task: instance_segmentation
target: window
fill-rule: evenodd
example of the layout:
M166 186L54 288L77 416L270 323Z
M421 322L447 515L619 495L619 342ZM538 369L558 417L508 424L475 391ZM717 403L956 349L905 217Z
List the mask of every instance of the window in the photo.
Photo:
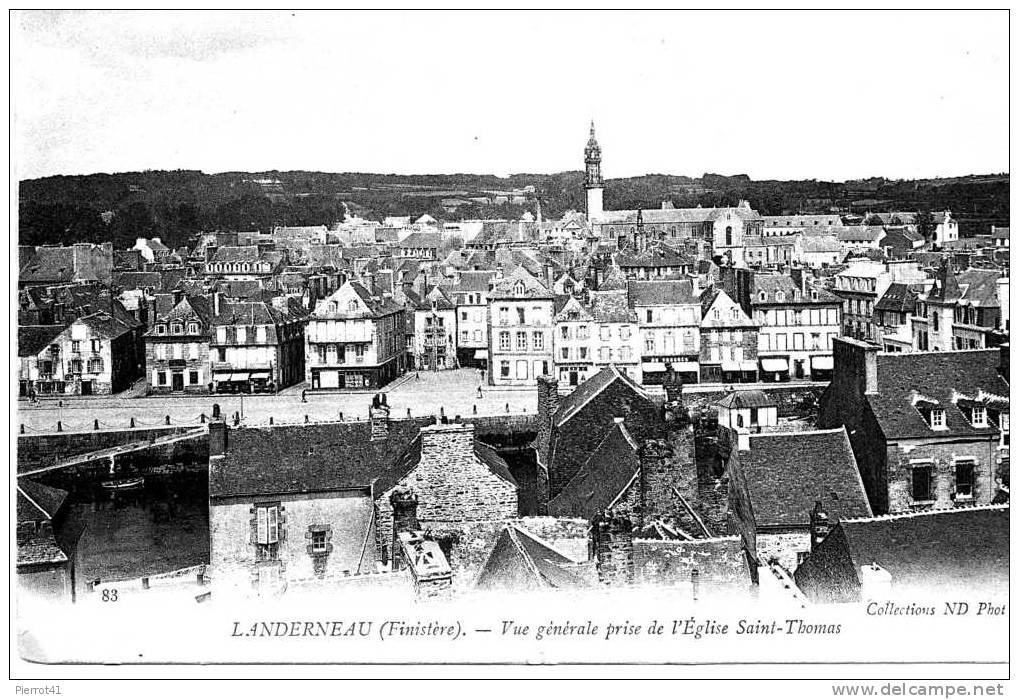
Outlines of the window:
M970 422L975 427L987 427L987 418L986 409L982 406L973 406L971 410L971 417Z
M569 348L565 347L563 347L561 351L562 359L567 360L569 357Z
M327 545L326 532L324 531L311 531L311 538L312 541L311 548L312 553L326 553L328 544Z
M71 344L72 344L72 352L80 352L81 348L81 342L78 340L73 340Z
M930 411L930 424L932 429L939 430L946 429L945 420L945 411L940 408L935 408Z
M725 230L725 245L730 246L732 245L732 226L727 226Z
M236 333L237 341L240 345L246 343L247 339L247 327L236 327Z
M96 357L89 359L88 364L88 373L95 374L101 373L103 370L103 362L101 358Z
M167 385L167 372L158 372L157 376L158 384L159 386L163 386Z
M797 349L801 350L804 349L804 333L794 333L793 338L793 349Z
M191 322L188 327L188 332L191 334L199 334L199 327L198 323Z
M177 323L173 323L171 330L172 334L178 335L183 333L183 324Z
M527 349L527 336L526 332L517 332L516 337L515 348L519 351Z
M569 327L565 325L561 327L561 335L562 339L566 340L570 339Z
M525 310L522 306L517 308L518 322L520 324L526 324L525 314Z
M189 383L192 385L197 385L199 382L199 373L196 371L189 371Z
M972 498L974 494L974 480L975 464L971 461L960 461L955 464L955 496L957 499L962 498Z
M469 332L466 330L462 330L461 333L461 342L467 342L469 339Z
M91 339L91 350L94 354L100 352L101 346L101 340L97 339Z
M631 360L631 351L629 347L625 346L620 349L620 361L626 362ZM586 358L586 352L582 352L582 358Z
M166 330L166 326L162 324L160 324L156 326L156 334L162 335L165 334Z
M217 329L217 340L219 344L226 344L227 340L227 328L224 326L218 326Z
M317 351L318 359L319 363L324 363L327 361L326 357L327 349L325 345L317 345Z
M939 316L937 312L934 312L931 317L933 330L938 332L939 328Z
M499 307L499 321L500 325L507 325L509 321L509 317L508 315L509 311L509 307Z
M650 335L645 336L645 350L650 353L655 351L655 341L654 336Z
M467 321L468 319L468 315L466 311L462 311L461 314L461 321Z
M500 366L500 376L504 378L508 378L510 371L510 365L509 361L501 361Z
M226 362L227 353L225 348L218 348L218 361L222 362Z
M544 342L543 333L540 331L535 331L532 336L533 344L533 349L537 351L543 350Z
M347 305L348 312L356 312L358 309L357 302L354 300L350 300Z
M161 360L166 359L167 351L166 352L167 346L164 344L156 344L155 347L155 357Z
M183 343L172 343L173 359L183 359Z
M654 322L653 321L653 311L649 308L646 313L646 319L648 323Z
M579 350L579 359L584 360L588 359L588 348L586 347L580 347Z
M192 359L199 359L200 349L199 343L189 343L189 357Z
M620 329L620 339L624 340L628 340L630 337L630 326L621 326Z
M257 326L256 331L256 339L257 343L262 344L266 343L266 326Z
M278 556L278 545L280 541L280 508L278 504L258 505L254 508L255 514L255 542L259 559L275 560Z
M928 464L913 466L912 471L912 496L914 501L923 502L932 500L933 490L932 486L933 470L932 466Z
M507 331L503 331L499 333L499 349L504 351L510 349L510 333Z

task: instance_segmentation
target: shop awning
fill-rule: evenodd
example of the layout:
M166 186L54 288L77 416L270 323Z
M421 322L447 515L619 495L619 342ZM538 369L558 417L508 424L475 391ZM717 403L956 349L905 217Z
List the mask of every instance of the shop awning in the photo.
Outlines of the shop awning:
M788 371L788 361L784 358L762 358L761 363L762 369L767 372L784 372Z
M270 380L270 373L267 371L257 371L255 372L251 372L250 377L253 380Z
M232 373L229 380L233 382L243 382L248 381L249 377L249 372L235 372L237 373Z
M746 360L739 362L740 371L756 372L758 368L757 362L753 360Z
M738 362L732 361L721 361L721 367L723 371L735 372L740 370L740 366Z
M678 372L699 372L699 363L690 361L682 361L678 362L673 362L672 365L673 369Z
M223 380L225 381L230 380L230 377L233 372L229 369L224 370L214 370L213 375L219 380Z
M817 356L811 357L811 368L819 370L833 370L833 357L829 355L825 355L823 356Z
M642 364L642 370L646 372L662 372L666 371L666 367L664 363L652 362L647 362Z
M474 354L474 359L488 359L488 349L477 349Z

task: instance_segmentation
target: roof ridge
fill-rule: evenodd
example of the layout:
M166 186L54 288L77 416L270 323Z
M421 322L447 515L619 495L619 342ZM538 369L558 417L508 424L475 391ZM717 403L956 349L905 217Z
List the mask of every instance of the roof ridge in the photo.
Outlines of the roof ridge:
M961 507L936 508L911 512L892 513L863 518L840 519L840 524L904 519L942 514L962 513L976 511L1008 510L1010 503L998 504L977 505Z
M835 428L808 430L797 430L781 432L772 432L749 434L752 439L767 437L784 437L790 435L806 435L829 434L834 434L845 430L845 426L841 425Z

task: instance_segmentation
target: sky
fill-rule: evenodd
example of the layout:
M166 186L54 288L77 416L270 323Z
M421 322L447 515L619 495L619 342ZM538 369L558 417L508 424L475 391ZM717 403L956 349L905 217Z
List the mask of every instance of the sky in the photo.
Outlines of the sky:
M581 169L589 122L595 120L606 179L653 173L698 176L706 172L766 179L920 178L1009 171L1008 13L1003 12L476 12L79 12L18 12L12 27L12 106L15 135L15 178L153 169L195 169L207 172L285 170L398 173L547 173Z

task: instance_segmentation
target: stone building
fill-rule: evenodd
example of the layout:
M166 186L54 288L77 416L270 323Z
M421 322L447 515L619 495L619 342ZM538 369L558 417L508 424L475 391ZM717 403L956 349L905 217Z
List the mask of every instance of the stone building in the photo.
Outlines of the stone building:
M906 284L922 284L926 279L926 274L921 270L916 262L903 260L884 263L871 261L859 260L852 263L844 270L835 275L835 286L832 292L844 300L843 314L843 336L874 341L877 337L875 318L876 305L893 283Z
M241 393L274 392L300 382L304 377L305 325L308 314L299 299L277 296L267 301L224 301L218 291L213 297L212 335L210 341L210 359L214 392L222 393Z
M157 314L145 337L146 372L148 376L148 392L154 394L185 393L208 393L213 380L209 349L212 330L212 310L208 298L176 294L167 299L170 307L161 313L157 302Z
M700 324L700 381L712 383L722 382L729 383L756 382L758 369L758 327L740 306L722 290L713 289L704 292L700 300L703 313Z
M22 478L17 483L16 506L17 584L19 592L43 599L48 603L74 601L75 581L78 564L77 543L83 529L75 526L65 526L68 492L30 480Z
M359 282L348 282L330 296L318 302L308 321L305 333L305 365L306 379L312 389L332 389L381 387L406 372L406 344L405 309L389 297L374 295Z
M121 392L143 375L145 359L141 325L102 310L77 319L52 340L44 352L47 358L38 365L40 372L38 382L51 384L51 392L72 395L100 395ZM52 374L45 373L48 368Z
M416 519L421 528L443 534L447 540L456 540L458 528L468 523L510 519L518 517L517 485L503 459L490 447L476 440L473 424L449 423L422 427L418 436L409 446L399 467L403 472L394 485L378 492L375 498L377 517L377 542L384 559L393 548L396 510L391 496L400 489L408 489L415 497ZM387 420L386 411L375 410L373 421Z
M489 338L488 295L497 271L459 271L456 283L446 289L456 306L456 324L457 328L456 355L459 366L488 369Z
M548 375L552 371L553 357L552 325L554 312L553 294L540 281L520 267L496 281L489 295L489 343L490 369L487 380L493 386L533 386L540 376Z
M700 292L694 280L666 281L627 282L627 289L629 306L636 314L641 336L642 377L644 385L661 385L666 378L667 364L671 366L685 382L696 383L699 377L701 306Z
M414 369L435 371L457 368L457 308L442 288L435 286L415 304L413 311L414 323Z
M923 351L942 351L954 349L976 349L996 346L1007 340L1009 327L1008 308L1009 278L996 270L970 269L957 274L952 271L947 261L943 261L932 284L918 295L915 314L911 319L914 350Z
M919 353L883 353L878 346L842 337L835 341L835 376L821 397L818 426L826 428L846 427L874 514L883 514L988 504L994 500L1009 469L1009 411L1008 344L998 349Z
M738 535L756 567L776 563L792 573L810 551L810 510L821 500L832 518L868 517L872 514L845 428L828 430L761 434L751 434L748 429L737 429L737 443L731 451L726 468L729 478L729 532Z
M273 250L265 250L256 245L240 245L236 246L224 246L216 248L206 248L207 259L204 265L204 276L230 280L243 280L272 278L281 272L286 262L286 253Z
M553 338L555 375L562 386L576 387L602 368L613 365L640 384L642 376L640 363L641 347L636 314L628 305L626 291L589 291L589 303L584 303L578 298L570 298L555 316Z

